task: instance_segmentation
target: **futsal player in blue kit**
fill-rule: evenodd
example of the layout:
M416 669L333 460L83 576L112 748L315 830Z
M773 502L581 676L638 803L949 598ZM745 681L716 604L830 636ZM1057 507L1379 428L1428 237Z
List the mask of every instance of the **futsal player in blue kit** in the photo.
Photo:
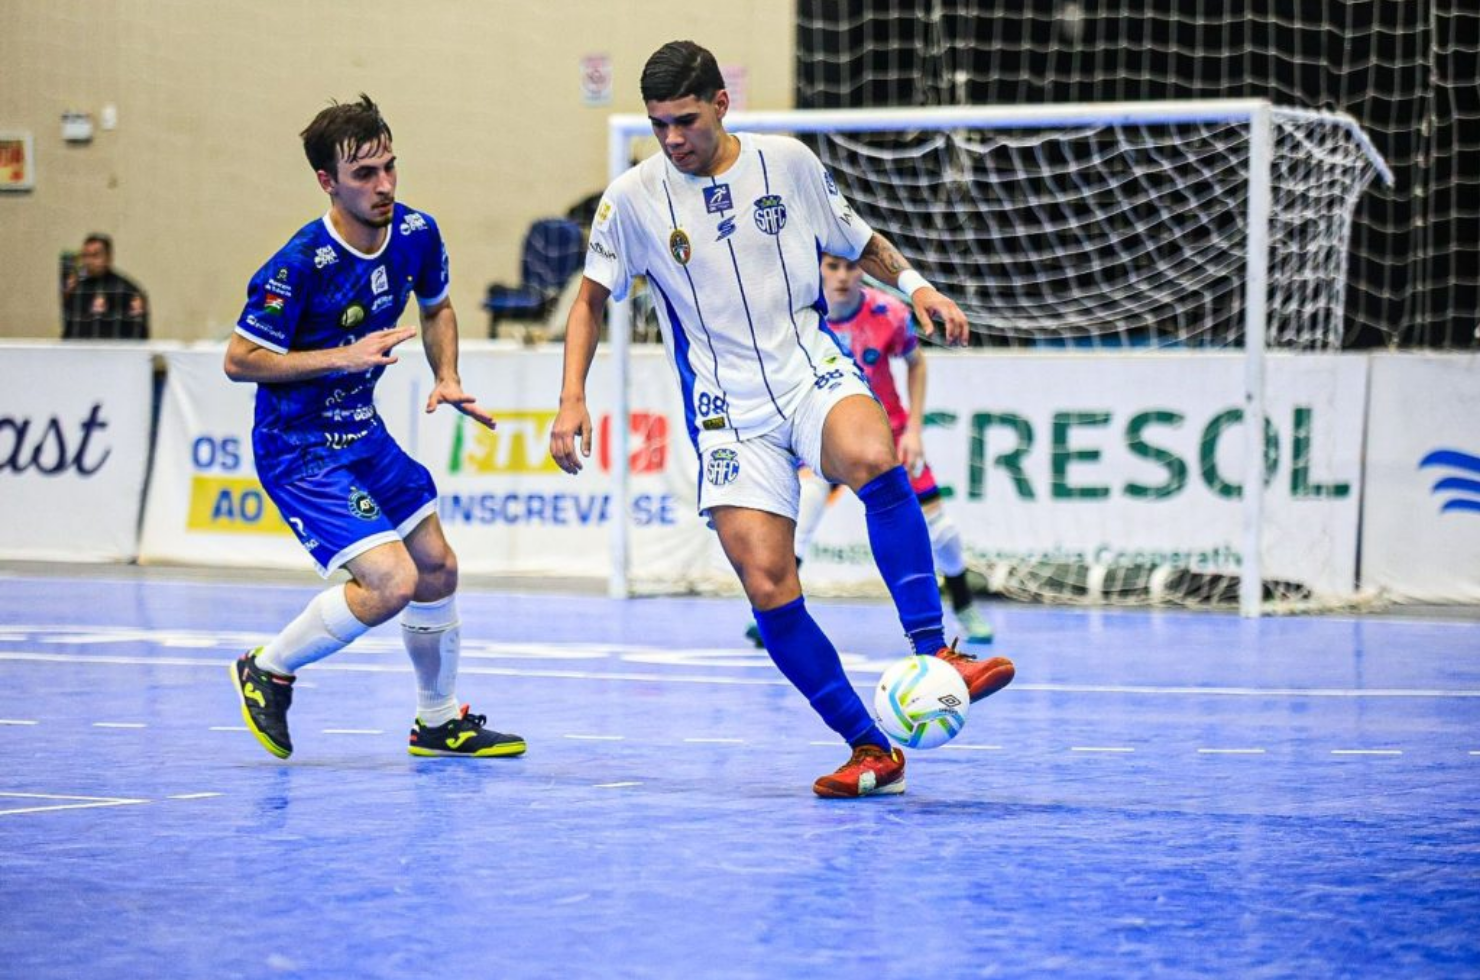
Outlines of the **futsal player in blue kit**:
M225 356L225 372L233 381L257 383L253 449L259 480L325 577L343 566L351 580L323 591L277 637L237 659L231 673L249 729L270 753L285 759L293 752L286 719L298 670L339 650L374 626L400 615L403 639L417 678L417 711L408 746L411 754L479 757L520 755L527 748L523 739L486 728L486 718L458 705L455 690L461 642L456 605L457 563L436 514L437 492L430 473L398 447L375 410L373 391L398 345L416 335L416 328L396 326L413 292L418 302L423 343L435 380L425 411L448 405L491 429L495 420L462 389L457 369L457 320L448 296L448 258L436 221L396 201L397 172L391 130L368 95L321 111L301 134L306 156L330 202L328 213L303 227L252 277L245 306Z
M583 282L568 320L560 408L551 433L551 455L566 472L578 473L593 441L585 387L606 300L626 297L633 276L644 275L653 291L665 345L684 397L687 429L700 457L699 502L750 600L765 647L778 668L853 750L848 763L813 783L820 797L852 797L903 792L905 759L877 727L843 672L838 653L805 609L793 549L799 490L796 460L855 491L864 504L872 551L915 653L940 657L961 672L974 702L1004 687L1015 674L1011 661L1000 656L982 662L946 646L928 528L883 412L854 361L824 323L818 253L840 254L910 296L917 321L928 335L939 316L949 342L964 342L968 326L959 308L936 290L853 211L819 161L802 143L788 137L727 133L723 125L730 101L713 54L693 42L676 40L651 55L640 78L643 99L662 152L626 172L608 187L594 219Z

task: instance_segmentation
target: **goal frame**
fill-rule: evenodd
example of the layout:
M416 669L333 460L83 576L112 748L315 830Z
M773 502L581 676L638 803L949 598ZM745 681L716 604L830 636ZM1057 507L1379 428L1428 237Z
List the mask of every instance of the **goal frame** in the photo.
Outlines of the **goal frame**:
M1243 561L1240 571L1239 610L1242 617L1259 617L1262 604L1263 437L1265 409L1264 385L1275 106L1265 99L1217 99L1032 105L734 112L725 117L728 131L760 133L887 132L961 129L985 129L1243 122L1249 126L1247 237L1245 245L1243 406L1245 435L1242 512ZM606 316L614 370L613 447L609 596L630 598L631 527L627 516L630 505L630 400L628 366L632 318L630 301L612 302ZM613 114L608 121L608 181L613 181L631 167L629 149L632 138L651 134L650 121L642 114ZM1323 120L1348 130L1387 185L1394 176L1355 119L1344 113L1279 107L1280 116Z

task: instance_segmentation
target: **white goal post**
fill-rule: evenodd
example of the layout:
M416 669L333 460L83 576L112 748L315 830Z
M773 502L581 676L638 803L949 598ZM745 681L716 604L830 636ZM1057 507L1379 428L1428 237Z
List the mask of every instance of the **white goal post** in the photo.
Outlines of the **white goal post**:
M1239 203L1241 300L1227 299L1225 307L1242 307L1235 344L1223 333L1215 344L1196 326L1183 326L1174 346L1242 346L1244 442L1242 492L1242 557L1238 602L1242 615L1259 616L1262 605L1261 533L1264 520L1265 410L1265 359L1272 307L1282 315L1280 343L1296 348L1340 349L1346 244L1357 197L1374 175L1391 184L1392 173L1355 121L1341 113L1275 107L1265 100L1234 99L1124 103L784 111L729 114L725 124L730 131L808 135L883 134L886 138L935 133L958 141L963 133L1006 142L1026 131L1051 134L1132 129L1141 132L1173 131L1178 127L1232 126L1241 129L1240 142L1225 156L1242 156L1237 186L1247 197ZM614 372L612 448L610 595L623 597L632 593L629 461L630 456L628 370L632 320L629 303L613 303L607 314ZM1282 153L1311 156L1311 193L1319 198L1325 183L1342 183L1339 200L1291 223L1304 226L1319 222L1318 243L1298 229L1272 246L1271 223L1277 220L1274 184ZM1080 338L1131 336L1121 319L1128 299L1146 291L1140 280L1112 286L1119 294L1102 309L1076 285L1061 305L1048 304L1048 317L1071 321ZM614 179L630 167L634 139L652 134L646 116L623 113L609 118L609 178ZM839 176L856 209L932 279L932 255L916 253L872 215L850 181ZM1017 344L1034 344L1033 316L1008 313L1001 320L1005 334ZM996 329L988 289L979 303L962 303L975 330L980 322L984 334ZM1271 250L1319 256L1271 272ZM1335 145L1298 137L1292 143L1278 134L1304 129L1333 134ZM1344 168L1350 175L1328 179L1325 166ZM889 182L889 168L880 166L879 183ZM1314 326L1288 324L1309 316ZM1136 165L1116 162L1119 174ZM1165 155L1158 146L1147 158Z

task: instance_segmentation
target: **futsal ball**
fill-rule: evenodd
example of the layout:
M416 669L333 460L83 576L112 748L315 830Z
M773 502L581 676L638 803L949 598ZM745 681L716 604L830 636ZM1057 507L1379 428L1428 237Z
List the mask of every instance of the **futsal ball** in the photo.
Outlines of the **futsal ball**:
M908 656L886 669L875 690L874 701L875 722L888 736L904 747L922 749L938 747L953 739L963 729L970 702L965 682L956 670L936 656Z

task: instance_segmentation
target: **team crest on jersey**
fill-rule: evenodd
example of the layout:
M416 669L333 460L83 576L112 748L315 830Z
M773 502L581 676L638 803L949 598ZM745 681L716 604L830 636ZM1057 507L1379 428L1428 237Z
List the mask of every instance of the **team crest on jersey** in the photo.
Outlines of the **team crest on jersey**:
M692 249L690 239L682 229L675 229L670 233L669 244L669 250L676 261L681 265L687 265L691 257Z
M718 184L703 189L703 196L708 214L722 213L733 208L730 184Z
M354 516L366 521L374 520L380 516L381 511L375 500L366 492L354 487L348 501L349 512Z
M755 201L754 221L757 228L768 235L779 235L786 223L787 214L785 206L781 195L764 195Z
M352 302L342 313L339 321L341 328L352 329L365 320L366 314L365 307L358 302Z
M727 448L719 448L712 452L706 465L706 480L714 486L723 486L731 483L737 478L740 468L738 454L735 450Z
M337 262L337 254L331 246L322 246L316 250L314 258L314 264L317 269L321 269Z

